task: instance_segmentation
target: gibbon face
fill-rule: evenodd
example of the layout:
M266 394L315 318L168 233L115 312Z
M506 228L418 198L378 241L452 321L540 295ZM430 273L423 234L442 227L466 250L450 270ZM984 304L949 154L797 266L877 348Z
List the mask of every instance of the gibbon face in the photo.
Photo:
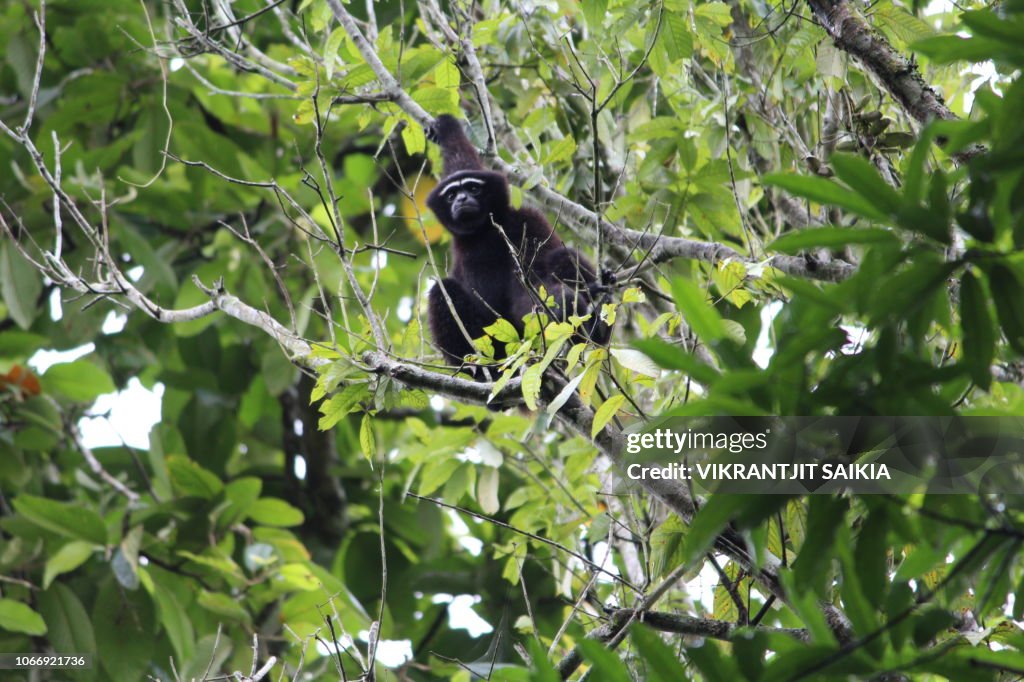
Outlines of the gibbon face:
M508 207L508 193L506 180L499 174L483 171L461 171L448 177L432 191L427 201L428 205L442 223L454 236L469 236L478 231L491 226L492 216L499 224Z

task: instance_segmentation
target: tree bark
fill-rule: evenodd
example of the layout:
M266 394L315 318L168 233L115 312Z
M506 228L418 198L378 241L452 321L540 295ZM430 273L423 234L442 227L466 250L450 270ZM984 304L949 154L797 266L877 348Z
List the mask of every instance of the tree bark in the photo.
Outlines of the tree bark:
M941 95L924 80L915 61L904 56L892 46L886 38L872 28L869 23L844 0L807 0L818 22L833 39L837 47L856 58L864 67L893 97L907 113L922 125L934 120L958 120L958 116L949 109ZM984 151L984 146L974 145L964 150L951 155L957 164L963 164Z

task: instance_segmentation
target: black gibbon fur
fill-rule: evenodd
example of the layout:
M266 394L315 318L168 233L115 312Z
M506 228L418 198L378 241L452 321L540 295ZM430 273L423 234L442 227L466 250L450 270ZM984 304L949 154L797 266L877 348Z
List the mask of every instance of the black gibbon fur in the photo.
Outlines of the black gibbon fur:
M546 312L553 319L564 320L571 315L593 315L581 328L582 335L602 345L608 342L610 330L592 307L603 288L592 265L575 250L566 247L540 212L529 208L515 209L510 204L508 181L502 174L486 170L457 118L442 114L427 135L441 147L445 175L427 198L427 204L452 236L452 260L449 275L441 281L470 338L475 339L484 335L483 330L501 316L523 332L523 316L534 311ZM429 322L435 344L441 349L449 365L462 366L465 356L476 352L459 327L438 285L429 293ZM537 293L541 285L554 300L554 305L545 306ZM495 349L497 357L503 357L501 347Z

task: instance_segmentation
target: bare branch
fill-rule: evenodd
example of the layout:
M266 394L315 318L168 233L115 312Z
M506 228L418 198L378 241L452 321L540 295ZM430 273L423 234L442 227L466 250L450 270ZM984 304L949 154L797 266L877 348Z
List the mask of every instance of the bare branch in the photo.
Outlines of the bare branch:
M453 49L459 48L466 60L467 69L481 112L487 133L487 141L485 147L485 155L490 156L496 154L496 138L489 92L484 74L472 41L472 22L466 21L461 28L461 35L448 24L437 0L420 0L419 5L422 15L444 35L445 39Z
M402 109L425 128L431 124L432 118L423 108L408 95L380 59L372 46L363 35L359 29L356 20L345 8L340 0L326 0L335 17L352 40L356 47L383 87L383 92L394 100Z
M39 10L33 16L39 32L39 44L37 60L29 96L29 100L23 124L17 131L22 135L28 135L33 120L41 82L46 50L46 5L45 0L40 0Z
M89 447L85 445L78 425L73 421L68 421L65 425L65 430L70 436L76 448L82 455L91 470L119 493L123 495L132 503L138 502L139 494L129 488L122 482L105 470Z

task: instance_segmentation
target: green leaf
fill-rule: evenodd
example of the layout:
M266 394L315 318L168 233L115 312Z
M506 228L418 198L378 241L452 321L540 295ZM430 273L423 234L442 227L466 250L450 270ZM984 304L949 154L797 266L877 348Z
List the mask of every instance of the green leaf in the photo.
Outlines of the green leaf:
M945 557L940 550L927 544L919 544L909 550L905 550L906 556L896 572L895 581L908 581L912 579L919 579L936 566L944 561Z
M0 292L11 316L21 329L28 329L32 324L38 311L37 302L42 290L41 276L29 262L25 260L11 243L5 242L0 248Z
M325 44L323 55L324 59L326 80L331 80L336 66L339 62L338 51L344 40L347 34L342 26L333 30Z
M868 600L862 588L853 554L849 528L840 525L836 530L837 541L835 544L842 568L842 579L839 588L845 610L852 623L857 634L864 637L878 628L878 617L872 602ZM881 654L879 647L882 643L877 638L864 644L876 656Z
M559 411L565 404L571 396L575 394L579 386L586 376L586 372L581 372L572 379L568 381L555 397L551 400L546 409L547 413L553 415Z
M445 482L442 492L442 498L449 504L458 504L459 502L466 493L471 493L473 489L472 480L475 476L475 470L473 466L467 463L461 463L452 473Z
M514 376L514 370L508 369L503 372L494 382L491 392L488 397L487 401L488 403L495 398Z
M677 278L672 281L672 293L678 308L696 335L706 343L718 340L725 336L725 331L720 314L706 299L706 295L704 291L692 282L683 278Z
M729 5L723 2L713 1L696 4L694 11L695 16L705 18L714 24L723 27L730 25L733 20L730 11Z
M808 498L808 515L804 542L793 566L793 577L796 584L802 586L805 592L813 590L819 595L823 594L831 560L833 555L832 548L837 537L836 528L843 523L849 502L845 499L822 495L813 495Z
M519 341L519 335L515 327L508 321L503 318L499 318L492 324L483 328L483 331L498 341L508 343Z
M96 652L96 643L93 626L80 600L68 586L58 583L38 595L39 611L46 624L48 639L57 653L81 653L92 654Z
M547 653L543 648L536 638L528 638L526 642L526 647L528 651L532 665L532 669L529 678L533 682L561 682L561 678L555 670L548 658Z
M961 279L960 300L960 315L963 332L963 358L973 381L986 391L991 383L991 365L994 357L996 337L994 326L988 307L988 302L979 279L970 271L966 271Z
M804 176L793 174L776 174L763 175L762 182L784 189L791 194L823 204L836 206L857 215L881 222L886 222L886 214L880 211L872 204L853 192L842 187L833 181L814 176Z
M552 145L549 152L544 160L544 164L553 164L565 161L571 160L577 148L576 142L572 136L567 135Z
M587 531L587 540L592 543L602 542L607 539L611 526L611 520L607 513L603 512L593 517Z
M634 127L630 131L628 138L629 142L642 141L647 141L662 138L669 138L676 139L684 130L685 126L683 126L678 118L672 117L663 116L656 117L647 122Z
M872 321L880 323L891 315L900 315L919 306L933 295L952 272L959 266L955 263L947 263L933 259L921 259L906 269L884 280L878 282L871 304Z
M676 515L670 515L654 529L650 539L651 553L651 564L652 576L663 577L686 560L684 541L688 531L688 525Z
M287 527L301 525L305 518L301 511L284 501L276 498L260 498L249 511L249 518L258 524L276 527Z
M596 677L603 682L632 682L633 678L625 664L618 655L608 648L604 643L589 639L580 639L577 643L577 647L585 660L592 664L592 668L600 673Z
M737 345L740 346L746 343L746 329L733 319L723 319L721 328L725 330L725 337Z
M991 243L996 239L996 230L991 218L983 205L978 205L970 208L969 210L958 213L957 218L957 223L974 238L982 242Z
M462 464L455 458L440 458L434 457L424 465L420 477L419 494L426 496L432 494L449 480Z
M724 655L718 643L710 639L705 639L703 645L699 647L692 647L687 649L687 656L698 669L703 673L706 680L739 680L744 679L737 667L734 659Z
M613 418L622 404L625 400L625 395L618 394L607 399L598 409L595 414L592 426L591 437L595 438L601 431Z
M918 139L907 163L904 176L903 193L908 204L912 206L918 205L922 200L924 188L925 166L931 153L936 133L936 127L933 123L920 132L920 139Z
M98 648L98 660L93 664L101 665L110 680L144 680L152 660L155 641L160 641L163 648L167 645L159 638L154 636L155 622L152 602L145 591L126 592L111 578L102 581L95 600L91 617Z
M594 394L606 351L599 349L597 351L593 351L588 355L583 373L583 378L580 382L579 387L579 394L581 399L585 404L590 405Z
M150 593L156 603L160 621L170 641L176 657L180 661L187 661L191 659L195 644L195 635L191 620L171 590L163 589L158 584ZM149 582L153 582L150 577Z
M428 86L419 88L412 93L412 98L429 113L436 116L445 113L456 115L460 113L458 109L458 90ZM414 123L409 123L406 128L415 128L419 130L418 136L423 136L422 127ZM423 147L418 147L421 153L425 147L425 137L422 138ZM409 150L409 154L419 153ZM420 142L418 137L417 144Z
M646 301L646 296L640 287L631 287L623 291L622 298L622 303L634 303Z
M483 336L473 340L473 345L478 354L484 358L490 359L494 359L495 349L491 337L487 336Z
M632 345L642 352L662 368L682 371L700 383L706 385L712 384L719 376L714 368L699 360L691 353L679 346L673 345L658 338L637 340Z
M795 296L805 301L822 307L837 314L845 313L850 310L849 302L836 287L827 286L823 287L809 281L787 276L781 276L776 278L775 282L791 292Z
M218 528L225 529L245 518L250 508L259 498L262 488L262 481L255 477L248 476L233 480L224 486L224 495L229 504L218 517Z
M73 362L56 364L49 368L42 377L41 381L44 391L59 393L74 401L83 402L90 402L94 400L100 395L114 392L116 388L111 378L107 372L95 364L87 360L78 360Z
M685 554L687 563L695 560L710 548L718 535L728 524L732 519L739 515L745 505L751 500L747 496L724 494L716 494L711 496L707 502L698 512L690 525L690 530L685 540Z
M646 627L632 627L630 636L641 660L646 664L646 679L652 682L684 682L689 679L685 669L679 658L672 649L652 631Z
M661 370L655 362L645 354L633 349L623 348L610 348L609 353L622 367L635 373L654 378L659 378L661 375Z
M989 10L965 11L959 15L960 20L976 35L998 40L1013 48L1021 48L1020 39L1024 32L1024 22L1017 13L1000 16Z
M675 62L688 57L693 53L693 38L687 26L685 14L671 11L667 9L663 11L661 32L659 42L664 49L670 61Z
M882 179L875 167L863 157L847 153L837 152L830 157L829 162L838 177L860 195L866 201L876 205L891 215L898 213L902 206L902 200L898 193Z
M856 575L867 601L871 604L880 605L885 603L889 584L889 566L887 534L889 525L885 508L872 510L863 524L857 537L856 550L853 555Z
M348 385L338 394L321 403L320 410L323 416L319 419L318 426L319 430L327 430L333 427L346 415L358 408L360 402L369 396L368 386L364 383L354 383Z
M234 598L226 594L200 590L196 602L203 608L218 616L247 624L251 622L251 617L247 610Z
M10 599L2 598L0 602L0 628L13 632L19 632L34 636L46 635L47 627L42 617L27 605L21 602Z
M319 589L321 586L320 581L307 564L295 562L282 566L278 574L280 581L290 589L304 591L311 591Z
M78 540L84 540L97 545L105 545L107 538L106 526L100 516L92 510L83 506L59 502L45 498L22 494L14 499L13 506L18 513L36 525L63 536Z
M565 360L566 362L566 373L570 372L575 368L578 363L582 353L586 348L586 343L581 342L573 345L566 354Z
M1012 54L1019 60L1024 54L1024 50L1010 48L1004 43L994 40L978 36L967 38L951 35L930 37L914 42L910 47L915 51L924 54L937 63L950 63L962 61L980 62L992 59L1000 59L1008 57Z
M441 88L448 89L457 89L460 84L460 72L454 60L447 57L441 60L434 69L434 80L436 85Z
M989 267L988 272L990 287L994 300L1001 327L1011 347L1019 354L1024 354L1024 297L1022 293L1024 289L1015 271L1004 263L998 262Z
M583 13L588 27L592 33L596 35L603 25L608 7L608 0L582 0L581 4Z
M727 585L735 584L738 574L738 570L735 564L730 562L724 569L724 577L720 576L719 581L713 591L713 602L712 615L715 620L736 621L738 617L738 609ZM735 585L735 590L739 594L744 594L746 590L744 585Z
M899 240L891 231L879 228L821 227L803 229L787 233L777 239L768 246L769 250L787 253L797 253L804 250L821 247L833 249L852 244L874 244L883 243L898 244Z
M403 128L401 134L407 153L411 156L417 155L423 153L426 148L426 140L425 133L422 127L414 123L410 123Z
M41 335L17 330L5 330L0 336L0 357L21 359L29 357L38 349L47 344L47 338Z
M372 462L376 454L376 446L372 423L372 420L369 414L364 414L361 421L359 435L359 441L362 452L367 459Z
M167 458L166 463L169 475L175 491L180 497L198 497L206 499L210 499L220 493L223 488L223 484L217 476L187 457L180 455L174 455Z
M242 576L242 572L240 566L229 557L221 555L217 550L212 548L207 550L202 554L198 554L185 550L177 550L179 555L193 562L217 572L221 574L230 581L240 580Z
M521 388L525 403L529 410L534 411L537 409L537 401L539 397L544 367L539 364L534 364L527 368L522 377Z
M46 561L42 588L47 589L58 575L73 571L87 561L98 546L92 543L84 541L73 541L66 544Z

